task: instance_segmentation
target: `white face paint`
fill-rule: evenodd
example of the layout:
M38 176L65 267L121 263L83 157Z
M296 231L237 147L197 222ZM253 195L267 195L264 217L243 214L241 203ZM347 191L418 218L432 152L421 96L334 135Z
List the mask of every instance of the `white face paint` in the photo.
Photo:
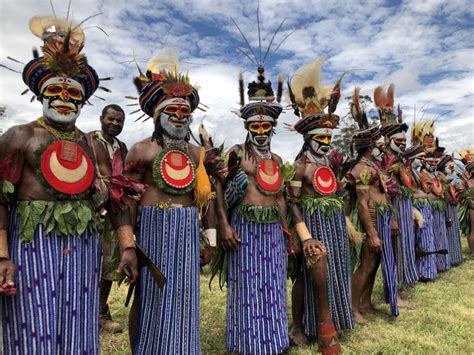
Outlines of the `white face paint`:
M322 156L328 153L330 149L330 146L328 145L323 145L316 141L312 139L309 142L310 147L314 154L318 156Z
M422 161L418 158L414 158L416 159L413 159L412 164L411 163L412 168L416 170L420 169L423 165Z
M378 161L382 161L382 152L378 147L374 147L371 153L374 158Z
M258 148L260 149L265 148L270 146L271 140L273 133L269 132L266 134L261 135L253 134L253 132L249 132L249 138L250 142Z
M165 132L172 138L183 139L185 138L188 132L190 126L192 122L192 115L178 117L176 116L172 116L163 112L159 114L160 123Z
M76 103L66 102L59 99L54 99L51 101L47 98L43 98L43 116L47 118L52 121L60 123L74 123L80 115L83 104L81 103Z

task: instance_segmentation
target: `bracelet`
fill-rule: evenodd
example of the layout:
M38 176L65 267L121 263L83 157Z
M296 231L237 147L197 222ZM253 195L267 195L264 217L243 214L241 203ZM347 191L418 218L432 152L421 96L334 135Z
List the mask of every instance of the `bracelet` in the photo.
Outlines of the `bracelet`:
M7 231L3 229L1 230L0 231L0 258L4 258L9 259L8 245L7 238Z
M212 228L204 230L204 234L206 237L210 246L212 247L216 247L217 243L217 232L215 228Z
M117 238L119 243L120 250L121 254L125 249L131 248L135 248L135 244L133 230L131 226L129 225L122 225L116 229Z
M304 222L300 222L295 225L295 227L296 231L301 241L301 242L305 242L307 240L312 239L312 237L305 223Z

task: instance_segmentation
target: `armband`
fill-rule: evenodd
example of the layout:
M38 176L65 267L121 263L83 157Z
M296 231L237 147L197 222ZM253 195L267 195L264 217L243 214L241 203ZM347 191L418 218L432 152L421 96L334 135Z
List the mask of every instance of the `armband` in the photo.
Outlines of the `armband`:
M291 187L300 188L302 187L302 181L299 181L293 180L289 182L289 183Z
M204 234L206 237L210 246L212 247L216 247L217 243L217 232L215 228L212 228L204 230Z
M295 227L296 231L302 243L303 242L307 240L312 239L312 237L305 223L304 222L300 222L295 225Z

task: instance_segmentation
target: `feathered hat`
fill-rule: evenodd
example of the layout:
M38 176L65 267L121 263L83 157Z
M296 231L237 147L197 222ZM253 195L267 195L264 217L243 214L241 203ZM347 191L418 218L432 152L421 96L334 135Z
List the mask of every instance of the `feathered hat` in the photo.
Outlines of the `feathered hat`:
M355 87L350 106L350 111L353 118L357 123L359 128L353 136L352 139L353 147L356 151L364 148L373 147L377 141L381 136L381 132L379 126L370 127L369 120L380 120L380 114L376 107L366 102L372 100L367 96L362 100L359 87Z
M41 101L43 91L47 85L69 83L75 84L81 87L82 94L86 103L98 88L110 93L110 90L99 85L100 80L109 80L113 78L99 78L96 72L89 64L85 55L81 52L84 46L85 40L84 30L80 28L82 24L98 15L89 16L78 24L69 19L69 10L66 19L53 16L35 16L29 20L29 27L32 33L43 41L42 50L44 55L40 57L37 49L33 49L33 59L26 64L21 72L1 64L2 67L18 73L22 73L23 82L30 88L22 92L22 96L30 90L34 93L31 102L36 98ZM22 62L11 57L6 58L16 63L23 64ZM93 26L104 32L99 26Z
M397 114L395 114L394 109L394 84L392 82L385 93L383 87L379 86L375 88L374 93L374 102L379 111L380 120L381 124L381 134L386 137L390 137L391 136L408 130L408 125L405 123L403 123L402 114L402 110L400 109L400 105L398 105Z
M471 171L474 170L474 149L470 149L468 150L464 150L459 153L461 157L461 161L465 164L465 168L467 171Z
M137 63L139 76L134 78L134 83L139 94L139 104L143 113L137 120L147 116L146 120L152 117L156 118L158 113L166 106L172 104L184 104L189 105L192 113L199 106L200 100L197 89L191 84L188 75L180 73L180 65L177 56L170 50L161 53L152 58L148 63L146 67L146 74L143 74ZM130 113L132 114L140 112L140 108L137 110ZM127 96L130 99L136 99L135 97Z
M245 104L244 81L242 73L239 76L239 83L240 109L236 114L245 120L245 124L255 121L266 121L276 125L277 120L283 109L280 104L283 90L283 77L279 75L276 97L273 90L271 80L265 81L265 72L264 65L268 56L271 51L275 52L282 44L294 31L292 31L288 34L273 48L274 39L277 35L284 24L285 20L282 21L273 35L264 54L262 52L262 43L260 29L259 7L257 7L257 20L259 44L258 53L258 57L255 53L248 40L234 19L230 17L239 32L246 45L247 49L236 47L236 49L245 55L251 62L257 66L257 80L248 84L247 94L249 103Z
M303 135L308 135L321 134L332 135L332 130L338 127L340 117L334 114L340 97L340 85L342 77L337 81L334 87L324 87L320 85L322 58L311 63L301 66L296 72L288 83L288 89L287 94L296 115L301 117L294 127L297 132Z
M435 130L434 120L424 120L422 121L415 122L412 128L411 133L411 140L412 144L418 144L422 145L426 152L434 152L437 146L434 134Z

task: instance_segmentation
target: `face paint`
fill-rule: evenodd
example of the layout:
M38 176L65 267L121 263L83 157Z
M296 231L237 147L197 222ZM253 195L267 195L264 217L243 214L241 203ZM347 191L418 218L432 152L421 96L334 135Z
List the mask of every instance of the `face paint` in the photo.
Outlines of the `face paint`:
M378 147L374 147L371 153L374 158L378 161L382 161L382 149L381 151Z
M313 153L317 155L317 156L321 156L324 155L328 153L330 149L330 145L332 136L328 134L316 134L310 137L312 138L309 140L309 144Z
M58 83L53 83L46 86L42 94L43 98L43 115L53 121L61 123L69 123L74 122L80 114L84 101L82 93L82 88L74 84Z
M192 122L192 116L189 114L184 115L179 112L181 111L176 111L172 114L166 113L164 111L159 114L160 123L162 127L169 136L175 138L180 139L184 139L188 133L189 128Z
M402 133L395 134L390 137L390 139L389 148L393 151L398 154L402 154L405 151L406 147L406 136L404 132L400 132Z
M249 132L249 139L256 147L261 148L265 147L270 145L272 134L273 136L273 124L270 122L265 121L261 122L250 122L247 127L247 129Z

